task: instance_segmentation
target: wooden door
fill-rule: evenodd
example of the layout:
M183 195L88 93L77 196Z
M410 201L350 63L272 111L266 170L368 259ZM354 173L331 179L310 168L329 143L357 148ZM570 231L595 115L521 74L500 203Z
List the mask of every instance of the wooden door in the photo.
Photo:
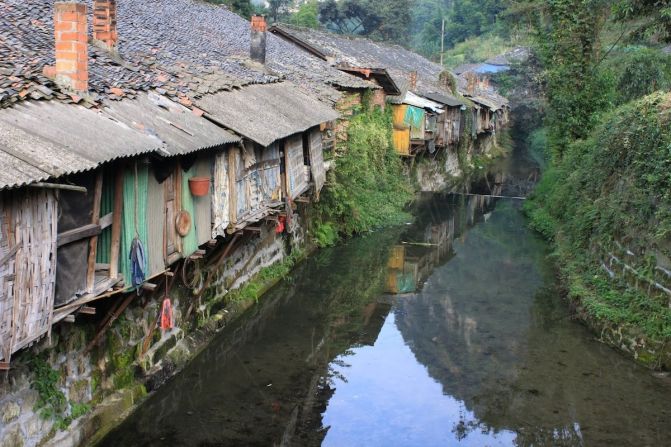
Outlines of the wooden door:
M179 236L176 229L175 223L178 210L178 194L176 189L175 174L173 173L164 181L165 195L165 230L164 239L165 257L166 265L170 265L174 262L179 259Z

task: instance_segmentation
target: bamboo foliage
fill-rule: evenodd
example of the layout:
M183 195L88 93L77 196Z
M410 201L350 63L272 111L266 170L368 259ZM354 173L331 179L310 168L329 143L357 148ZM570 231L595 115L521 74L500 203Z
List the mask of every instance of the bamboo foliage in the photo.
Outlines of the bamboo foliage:
M28 345L49 332L52 324L56 271L57 223L57 203L52 190L30 190L23 192L14 192L0 197L0 358L8 362L11 354Z

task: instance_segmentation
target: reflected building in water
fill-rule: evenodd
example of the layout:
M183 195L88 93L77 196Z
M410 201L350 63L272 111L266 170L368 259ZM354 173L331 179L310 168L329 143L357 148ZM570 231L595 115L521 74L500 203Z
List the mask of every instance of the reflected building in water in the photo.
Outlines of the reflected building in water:
M405 230L379 232L314 256L229 328L177 377L163 387L100 446L144 446L163 445L210 446L221 445L272 446L366 445L360 442L336 443L353 428L371 439L397 439L408 426L430 441L427 445L447 445L457 439L464 446L497 445L540 446L623 445L665 445L671 434L669 411L660 399L660 386L635 365L592 340L586 330L569 320L568 308L558 299L544 243L529 233L516 203L479 196L443 196L423 199L416 212L417 222ZM403 398L423 409L412 413L398 406ZM432 424L428 422L428 400L437 405ZM417 397L418 389L431 392ZM385 418L390 411L398 418Z

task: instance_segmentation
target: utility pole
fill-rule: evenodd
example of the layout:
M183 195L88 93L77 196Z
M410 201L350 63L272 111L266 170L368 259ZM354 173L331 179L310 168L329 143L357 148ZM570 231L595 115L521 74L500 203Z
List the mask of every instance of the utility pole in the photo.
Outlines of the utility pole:
M444 47L445 27L445 20L443 17L442 21L441 36L441 45L440 58L440 62L441 68L443 65L444 51Z

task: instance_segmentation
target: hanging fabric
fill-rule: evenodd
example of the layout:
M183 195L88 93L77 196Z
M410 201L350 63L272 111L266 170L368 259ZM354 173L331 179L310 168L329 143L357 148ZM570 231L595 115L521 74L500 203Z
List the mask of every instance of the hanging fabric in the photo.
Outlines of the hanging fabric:
M136 288L143 284L146 278L147 262L145 250L139 236L138 219L138 188L138 176L137 161L135 161L134 166L134 218L135 236L131 243L129 257L131 264L131 278L132 286Z
M131 274L132 286L136 288L143 284L146 278L147 261L146 258L145 250L142 243L138 237L135 237L132 242L129 257L131 264Z
M280 234L284 232L286 227L286 217L284 216L280 216L278 220L277 227L276 225L275 232L276 234Z
M161 315L161 321L160 326L162 330L170 330L174 328L173 313L172 309L171 300L166 296L163 301Z

